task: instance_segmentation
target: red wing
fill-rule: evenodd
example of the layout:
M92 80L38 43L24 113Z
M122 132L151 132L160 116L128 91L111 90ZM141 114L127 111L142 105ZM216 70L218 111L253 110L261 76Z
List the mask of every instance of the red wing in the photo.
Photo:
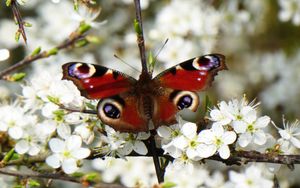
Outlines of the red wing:
M137 132L148 131L148 119L141 108L143 107L141 103L138 98L134 95L128 95L128 93L124 93L113 97L106 98L100 101L97 108L98 113L98 117L100 118L102 122L112 127L116 130L123 132Z
M154 101L153 120L155 127L157 127L161 125L170 125L176 123L176 118L175 116L178 111L183 109L185 108L190 109L190 110L195 112L197 110L199 103L199 98L196 92L190 91L183 91L175 90L168 88L164 88L162 95L157 96Z
M136 81L135 79L117 71L98 65L82 63L78 62L70 62L62 66L63 70L63 79L71 80L77 86L80 91L82 96L91 99L98 99L107 97L115 95L121 93L129 91L131 87Z
M159 82L162 87L170 88L178 90L194 91L198 91L203 90L209 86L210 86L213 80L215 75L221 70L226 69L225 58L222 54L210 54L191 59L177 65L159 74L155 79Z

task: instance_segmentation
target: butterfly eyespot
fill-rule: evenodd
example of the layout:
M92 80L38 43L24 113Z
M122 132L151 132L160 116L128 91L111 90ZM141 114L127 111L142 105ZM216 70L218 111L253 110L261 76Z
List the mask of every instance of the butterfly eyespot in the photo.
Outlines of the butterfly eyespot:
M90 64L76 63L72 65L69 68L69 75L73 77L75 77L81 79L92 77L95 74L96 70L94 66Z
M177 104L177 108L180 110L185 109L183 108L188 108L192 105L193 99L192 97L188 95L183 95L185 96L182 96L179 100Z
M221 63L219 57L218 57L214 55L207 55L203 56L199 58L195 58L192 63L194 68L198 70L209 70L214 69L220 67Z
M196 111L197 108L199 103L198 95L196 93L189 91L174 91L173 95L172 93L171 95L171 99L172 99L174 104L178 109L179 110L183 110L185 108L189 109L193 111Z
M118 108L115 105L108 103L103 106L103 111L106 116L113 119L117 119L120 118L120 112Z
M121 118L122 114L122 110L123 108L122 104L121 104L117 101L111 98L105 98L107 99L100 100L97 107L98 113L98 117L104 122L108 122L115 121Z

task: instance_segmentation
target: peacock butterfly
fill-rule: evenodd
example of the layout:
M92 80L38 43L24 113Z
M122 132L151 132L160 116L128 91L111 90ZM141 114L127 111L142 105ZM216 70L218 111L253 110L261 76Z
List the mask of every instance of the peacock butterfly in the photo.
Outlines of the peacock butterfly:
M185 61L162 72L153 79L151 73L143 71L138 80L135 79L121 72L98 65L75 62L66 63L62 66L63 70L63 79L71 80L78 88L83 96L89 99L99 99L97 107L97 113L102 122L110 126L119 131L132 132L148 131L151 120L155 128L161 125L170 125L176 123L175 114L180 110L187 108L195 112L199 104L199 98L196 92L203 90L210 86L216 74L221 70L226 69L225 56L218 54L209 54Z

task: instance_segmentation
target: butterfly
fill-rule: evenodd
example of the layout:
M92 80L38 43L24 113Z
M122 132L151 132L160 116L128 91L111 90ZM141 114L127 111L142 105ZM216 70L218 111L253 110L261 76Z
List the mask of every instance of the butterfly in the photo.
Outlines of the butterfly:
M137 132L148 131L150 123L156 128L162 125L170 125L176 123L176 113L186 108L196 112L199 104L199 99L197 92L202 91L211 85L214 78L220 70L226 69L225 56L218 54L209 54L190 59L172 67L162 72L152 79L151 73L146 72L142 72L138 80L135 79L121 72L98 65L79 62L73 62L67 63L62 66L63 72L63 79L71 80L77 87L80 91L81 95L89 99L95 99L99 100L97 107L97 115L102 122L121 132Z

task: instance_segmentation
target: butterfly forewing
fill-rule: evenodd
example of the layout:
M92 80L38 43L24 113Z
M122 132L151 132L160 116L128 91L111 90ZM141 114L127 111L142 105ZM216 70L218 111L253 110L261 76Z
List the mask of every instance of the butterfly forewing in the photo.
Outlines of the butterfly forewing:
M83 96L90 99L99 99L107 97L112 96L125 92L129 91L132 87L136 80L133 78L117 71L98 65L82 63L78 62L71 62L63 65L63 79L67 79L72 81L78 88Z

